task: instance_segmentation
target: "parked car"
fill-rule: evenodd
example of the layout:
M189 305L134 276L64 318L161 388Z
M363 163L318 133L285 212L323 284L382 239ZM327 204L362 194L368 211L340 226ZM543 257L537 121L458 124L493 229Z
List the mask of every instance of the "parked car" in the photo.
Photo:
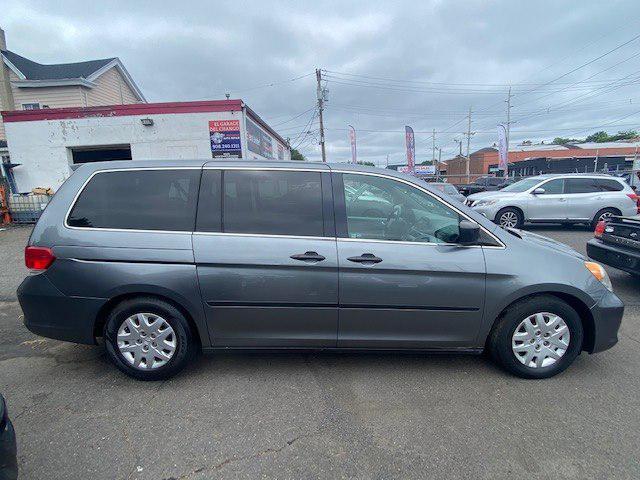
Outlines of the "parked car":
M18 478L17 453L16 438L14 428L9 418L5 400L0 394L0 480L14 480Z
M612 217L597 223L593 238L587 242L587 253L590 258L640 277L640 219L625 217Z
M428 187L418 179L395 172L356 166L331 166L323 163L176 160L88 163L81 166L56 193L35 226L25 250L25 263L32 271L19 286L18 295L27 328L39 335L77 343L93 344L102 336L108 357L125 373L141 380L165 379L180 371L199 350L263 348L402 350L479 353L487 349L506 370L525 378L545 378L565 370L582 350L593 354L614 346L624 307L613 291L605 269L558 242L525 232L503 230L478 213ZM350 192L361 190L392 202L391 214L362 213Z
M548 223L588 223L594 228L598 221L616 215L632 216L640 212L639 198L634 191L622 178L605 175L561 174L528 177L496 192L484 192L467 197L467 205L501 226L519 228L525 223L543 222Z
M479 178L475 181L469 184L462 184L458 185L459 192L466 196L477 193L487 191L494 191L499 190L513 183L513 179L489 176Z
M435 183L428 183L429 187L434 188L447 195L459 202L464 203L466 199L466 197L458 191L458 190L453 184L440 182L442 183L433 182Z

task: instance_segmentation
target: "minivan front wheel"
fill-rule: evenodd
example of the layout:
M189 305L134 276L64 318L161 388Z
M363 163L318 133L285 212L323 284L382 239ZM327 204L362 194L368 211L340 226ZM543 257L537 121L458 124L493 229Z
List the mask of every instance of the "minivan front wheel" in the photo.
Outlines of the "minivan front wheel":
M193 355L196 347L187 321L179 310L169 303L150 297L143 297L126 300L117 305L109 315L104 329L105 347L108 355L116 367L128 375L141 380L163 380L176 374L186 365Z
M544 295L529 298L515 304L506 310L490 334L489 345L493 358L507 370L516 375L525 378L548 378L565 370L575 359L582 349L583 331L580 317L572 307L557 297Z

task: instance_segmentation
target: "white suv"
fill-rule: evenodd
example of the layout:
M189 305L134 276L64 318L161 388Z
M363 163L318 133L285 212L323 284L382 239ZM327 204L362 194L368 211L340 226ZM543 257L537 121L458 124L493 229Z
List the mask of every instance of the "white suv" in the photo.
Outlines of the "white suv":
M614 215L633 216L640 213L640 201L634 190L621 178L605 175L589 174L550 174L526 178L506 187L499 191L482 192L468 196L466 204L501 226L519 228L526 222L565 223L587 223L593 226L599 221Z

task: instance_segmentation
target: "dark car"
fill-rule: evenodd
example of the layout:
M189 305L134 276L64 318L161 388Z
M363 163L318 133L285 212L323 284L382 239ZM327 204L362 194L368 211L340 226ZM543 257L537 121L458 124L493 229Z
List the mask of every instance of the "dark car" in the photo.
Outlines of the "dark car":
M15 480L18 476L16 439L13 425L9 419L5 401L2 395L0 395L0 480Z
M25 251L26 266L32 270L17 290L25 325L35 334L78 343L94 344L101 336L109 358L125 373L141 380L162 380L180 371L197 352L236 349L293 349L390 350L480 353L486 349L509 371L526 378L546 378L565 370L582 351L593 353L613 347L625 307L613 291L604 268L565 246L544 237L502 229L480 214L413 177L382 169L303 162L180 160L85 163L58 189L33 230Z
M625 217L615 216L603 221L598 222L594 233L595 237L587 243L587 253L589 257L608 265L640 277L640 219L633 217Z
M458 188L461 193L466 196L476 193L487 191L492 191L499 190L514 182L514 180L491 176L479 177L475 182L468 184L459 184Z

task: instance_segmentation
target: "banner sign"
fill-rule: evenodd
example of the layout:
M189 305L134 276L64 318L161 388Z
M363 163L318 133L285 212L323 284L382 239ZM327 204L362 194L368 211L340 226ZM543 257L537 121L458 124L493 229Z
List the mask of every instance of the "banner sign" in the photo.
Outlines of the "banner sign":
M409 126L405 126L406 150L407 163L408 173L415 173L415 140L414 133L413 129Z
M218 120L216 121L209 121L209 127L211 148L213 157L235 155L241 157L240 120Z
M352 158L351 163L356 164L357 162L356 141L356 134L355 130L353 126L349 125L349 136L351 148L351 152Z
M508 148L506 126L502 124L498 124L498 144L499 162L498 169L503 171L505 177L509 176L508 175Z
M284 160L285 154L284 147L282 144L278 143L277 146L278 156L278 160Z
M257 125L247 118L246 121L247 136L248 150L266 158L274 158L273 148L271 136L267 134Z

